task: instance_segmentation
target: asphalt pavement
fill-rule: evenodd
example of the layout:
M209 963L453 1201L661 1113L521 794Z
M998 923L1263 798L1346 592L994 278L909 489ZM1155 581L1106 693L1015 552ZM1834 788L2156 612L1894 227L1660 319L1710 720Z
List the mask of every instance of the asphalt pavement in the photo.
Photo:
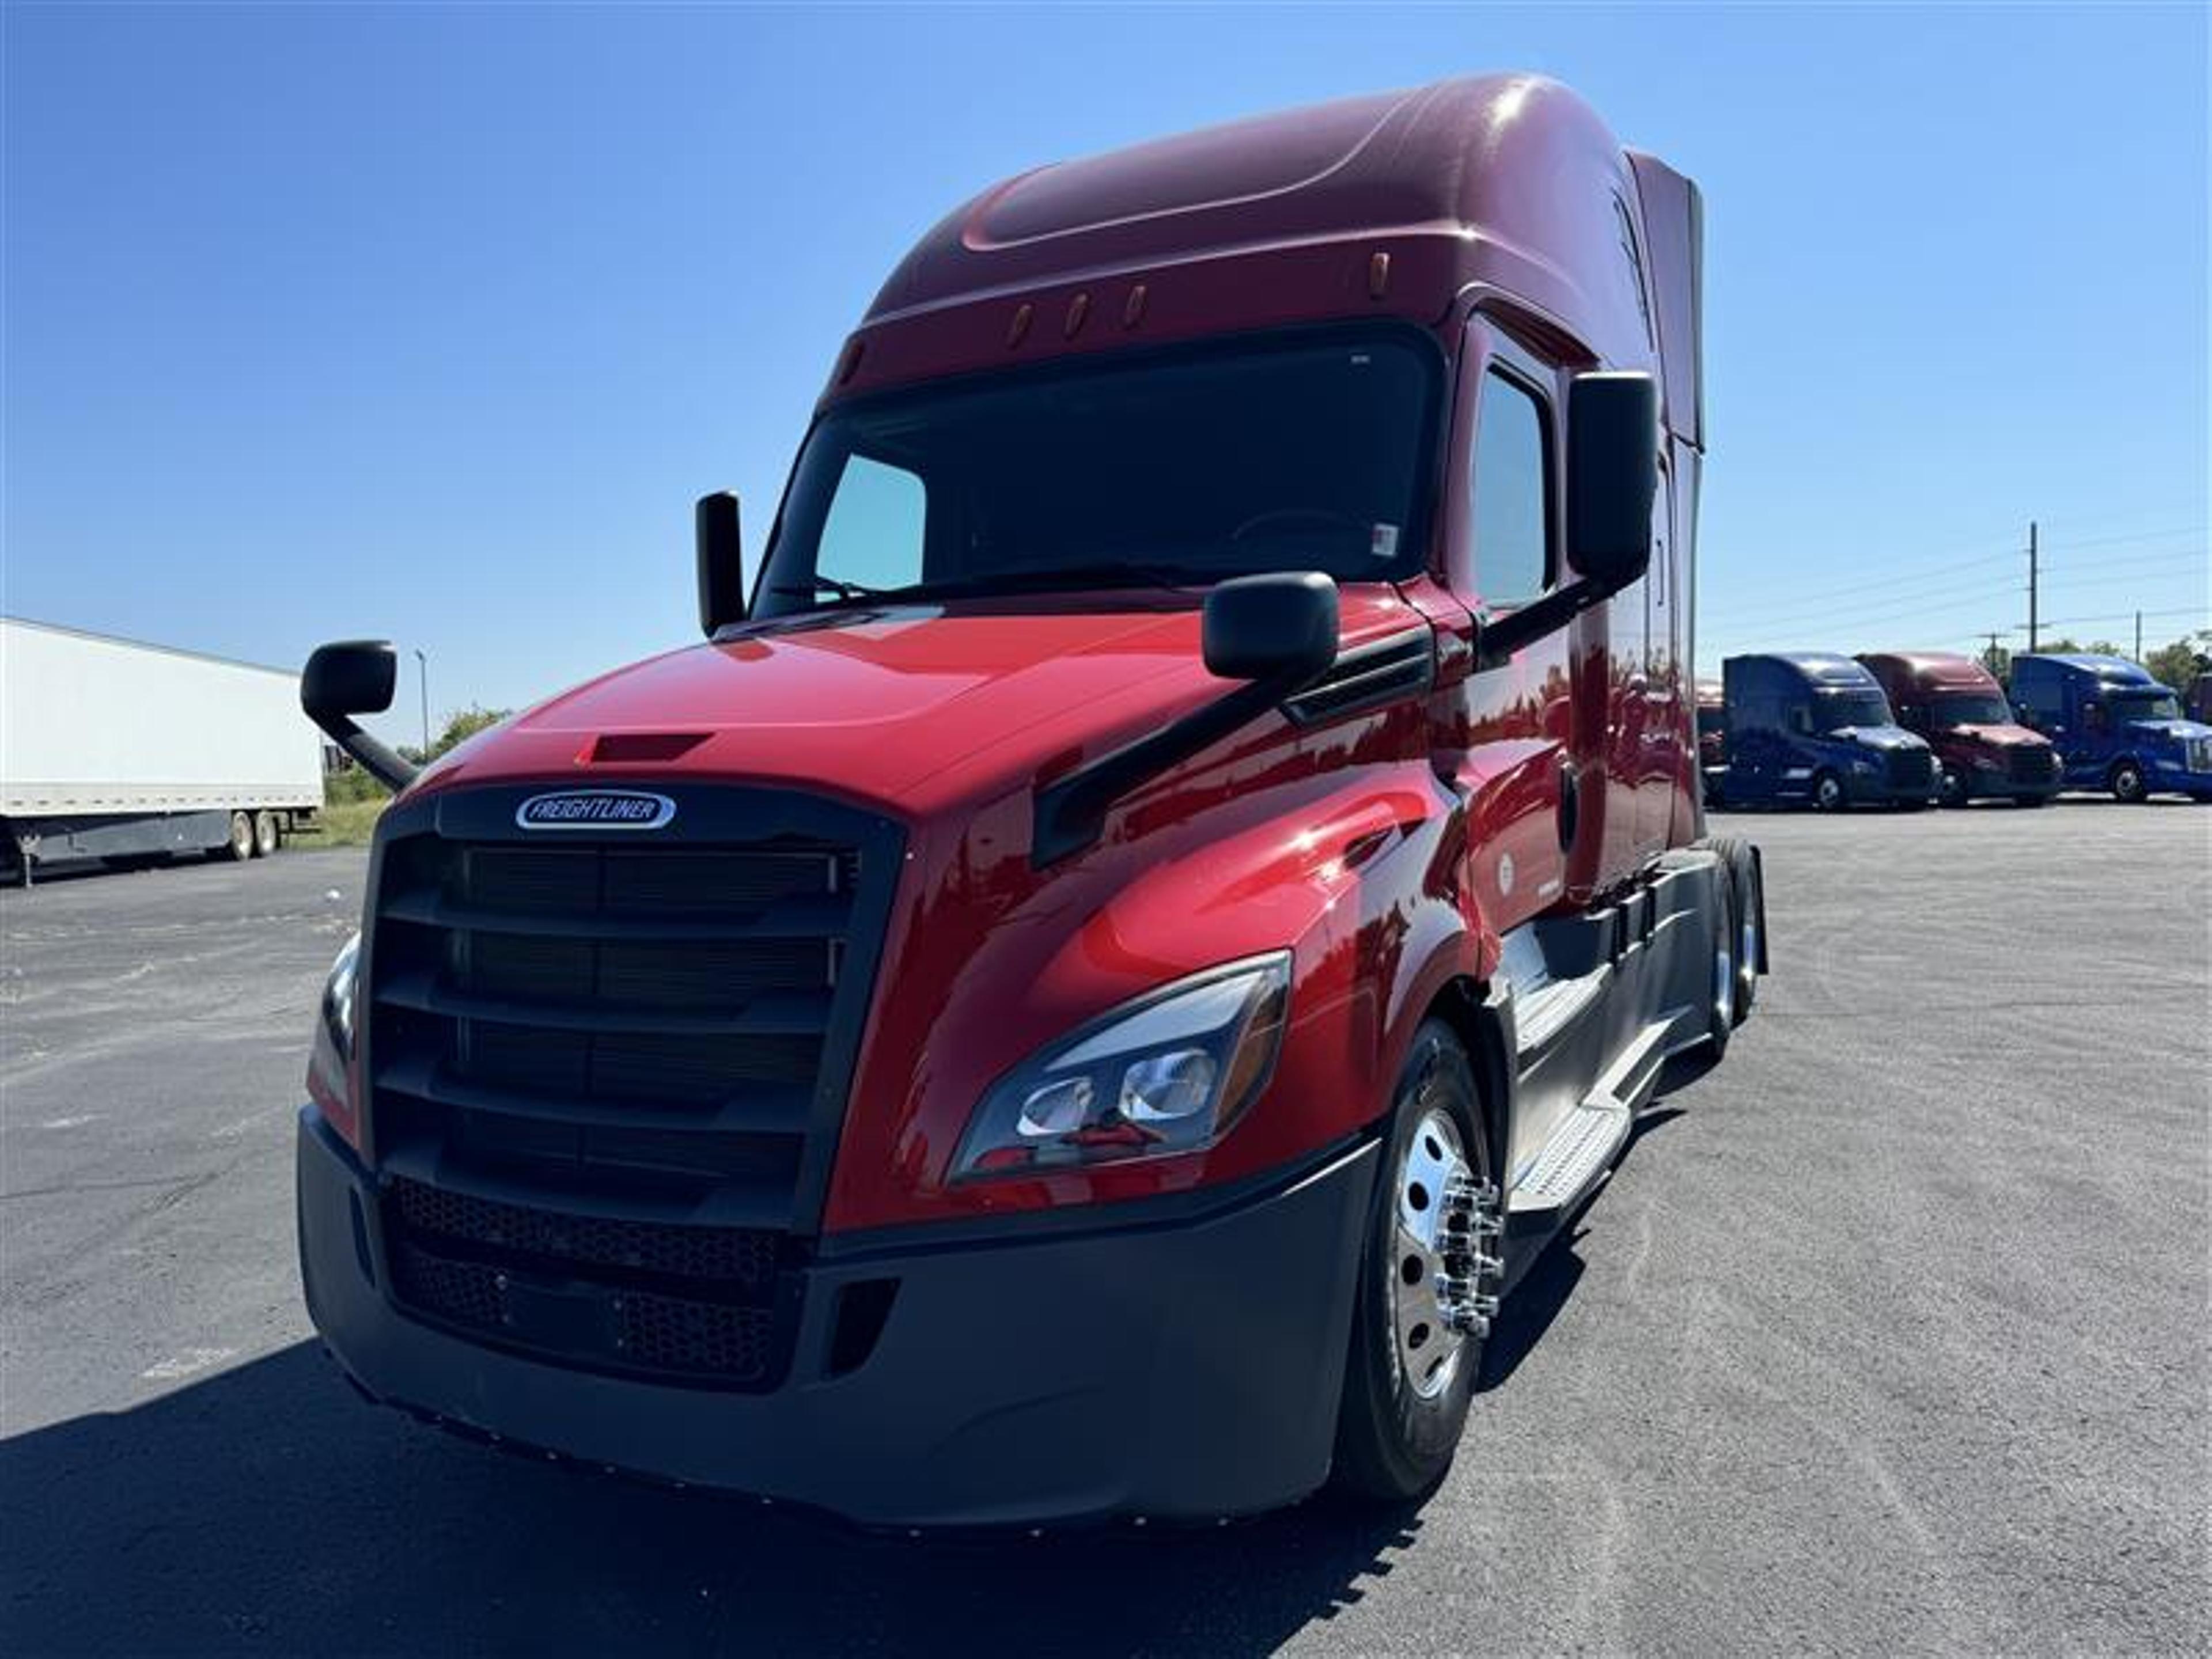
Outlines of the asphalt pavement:
M1509 1304L1455 1473L1425 1506L1376 1516L1319 1502L1237 1527L957 1544L880 1539L723 1497L616 1483L453 1441L359 1401L319 1358L298 1300L289 1154L315 994L361 902L362 856L337 852L62 880L0 896L0 1651L48 1652L2206 1652L2212 1644L2212 809L2081 801L2043 809L1721 820L1766 848L1774 973L1723 1066L1674 1073L1613 1179Z

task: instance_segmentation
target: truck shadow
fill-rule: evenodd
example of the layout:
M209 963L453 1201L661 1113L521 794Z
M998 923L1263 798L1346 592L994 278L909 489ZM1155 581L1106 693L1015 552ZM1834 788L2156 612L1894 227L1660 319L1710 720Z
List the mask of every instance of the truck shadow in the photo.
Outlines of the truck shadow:
M358 1401L305 1341L128 1412L82 1416L0 1442L0 1649L22 1656L100 1651L767 1651L1260 1652L1357 1601L1419 1530L1416 1512L1357 1512L1320 1500L1269 1518L1216 1528L1119 1530L952 1542L885 1539L728 1497L639 1486L455 1442Z

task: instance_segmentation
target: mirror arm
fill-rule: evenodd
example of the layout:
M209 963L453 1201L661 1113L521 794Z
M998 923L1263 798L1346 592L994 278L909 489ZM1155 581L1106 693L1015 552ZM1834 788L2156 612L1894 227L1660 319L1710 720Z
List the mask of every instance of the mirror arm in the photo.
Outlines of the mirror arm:
M305 709L315 724L375 778L396 793L408 787L419 775L421 769L357 726L346 714L334 709L311 707Z
M1516 652L1559 629L1627 584L1611 586L1589 578L1583 578L1493 621L1480 622L1476 630L1474 667L1477 672L1507 665Z
M1037 788L1034 802L1031 865L1039 869L1091 848L1100 838L1107 810L1116 801L1154 777L1192 757L1310 684L1319 675L1290 674L1246 682L1177 720Z

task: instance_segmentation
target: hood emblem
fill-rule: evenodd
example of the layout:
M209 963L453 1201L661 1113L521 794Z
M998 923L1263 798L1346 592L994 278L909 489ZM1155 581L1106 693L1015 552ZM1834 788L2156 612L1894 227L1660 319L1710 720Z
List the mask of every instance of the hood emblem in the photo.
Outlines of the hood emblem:
M676 815L676 805L669 797L648 792L608 789L588 789L543 793L525 799L516 810L515 823L525 830L649 830L665 827Z

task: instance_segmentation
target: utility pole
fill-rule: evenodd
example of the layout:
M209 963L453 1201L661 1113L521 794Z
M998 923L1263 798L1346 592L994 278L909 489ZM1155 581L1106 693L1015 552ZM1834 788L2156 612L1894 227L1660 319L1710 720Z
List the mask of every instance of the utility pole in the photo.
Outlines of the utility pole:
M416 647L412 653L417 658L421 705L422 755L422 763L427 764L430 757L429 723L427 687L427 656L422 649Z
M2138 609L2135 613L2134 648L2133 661L2141 662L2143 657L2142 644L2142 612Z
M2028 651L2032 653L2037 651L2039 641L2039 549L2038 527L2035 521L2031 521L2027 550L2029 568L2028 596L2029 602L2028 635Z

